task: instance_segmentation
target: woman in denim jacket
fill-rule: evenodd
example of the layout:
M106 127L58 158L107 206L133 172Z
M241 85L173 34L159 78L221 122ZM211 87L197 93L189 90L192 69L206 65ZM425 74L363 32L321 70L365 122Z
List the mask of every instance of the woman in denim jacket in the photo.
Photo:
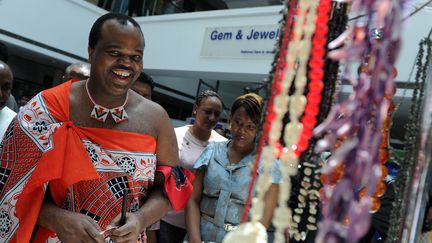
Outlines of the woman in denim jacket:
M193 243L210 242L221 242L228 231L235 229L240 223L247 197L248 188L251 181L252 170L255 156L255 142L263 106L262 98L255 94L246 94L237 98L234 102L231 109L230 120L232 139L228 141L210 143L195 164L196 174L193 194L186 208L186 220L189 242ZM269 227L274 209L277 203L278 184L281 178L279 169L275 168L270 172L273 182L266 196L266 207L261 222L265 227Z

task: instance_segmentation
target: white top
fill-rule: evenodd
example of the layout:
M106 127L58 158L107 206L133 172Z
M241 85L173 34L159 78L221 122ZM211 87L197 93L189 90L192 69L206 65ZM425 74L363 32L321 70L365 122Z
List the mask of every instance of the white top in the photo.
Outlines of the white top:
M4 134L6 131L6 130L13 119L16 115L16 113L7 107L5 106L4 108L0 110L0 143L3 139Z
M193 169L195 163L201 154L209 143L210 142L214 142L227 141L227 139L216 132L217 131L212 130L211 135L208 141L202 141L194 137L189 129L193 126L191 125L187 125L181 127L175 128L175 130L179 151L179 156L180 166L189 169ZM174 210L171 210L162 220L168 223L181 228L185 229L184 211L175 212Z

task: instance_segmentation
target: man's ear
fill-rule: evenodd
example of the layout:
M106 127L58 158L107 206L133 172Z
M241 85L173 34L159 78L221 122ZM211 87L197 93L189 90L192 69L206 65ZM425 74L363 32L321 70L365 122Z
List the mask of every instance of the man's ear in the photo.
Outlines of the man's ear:
M92 62L92 58L94 51L94 49L90 47L88 47L88 63L91 63Z

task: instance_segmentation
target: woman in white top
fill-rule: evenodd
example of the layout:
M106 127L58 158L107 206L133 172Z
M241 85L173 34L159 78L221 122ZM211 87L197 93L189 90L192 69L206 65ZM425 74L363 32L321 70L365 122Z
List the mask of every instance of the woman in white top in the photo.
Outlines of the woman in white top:
M198 95L193 110L195 121L193 125L188 125L181 127L175 128L175 131L179 148L179 157L181 166L189 169L193 169L195 162L199 157L209 143L213 141L226 141L227 139L213 130L219 119L222 109L222 101L216 92L209 90L205 90ZM186 234L186 229L184 215L183 211L178 212L170 211L167 216L161 219L159 231L157 233L158 243L182 243Z

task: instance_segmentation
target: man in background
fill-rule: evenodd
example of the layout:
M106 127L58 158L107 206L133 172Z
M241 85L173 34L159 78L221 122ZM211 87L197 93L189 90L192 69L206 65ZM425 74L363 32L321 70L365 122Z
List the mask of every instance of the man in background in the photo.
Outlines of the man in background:
M0 61L7 63L8 59L8 48L4 43L0 42ZM6 106L15 112L18 112L19 108L13 95L11 93L6 103Z
M90 74L90 64L83 62L78 62L70 65L65 69L65 73L63 76L63 82L65 82L71 79L80 80L84 80L89 78Z
M13 75L11 70L7 64L0 60L0 139L2 139L5 132L11 121L15 117L16 113L7 107L6 104L10 96L12 88Z

